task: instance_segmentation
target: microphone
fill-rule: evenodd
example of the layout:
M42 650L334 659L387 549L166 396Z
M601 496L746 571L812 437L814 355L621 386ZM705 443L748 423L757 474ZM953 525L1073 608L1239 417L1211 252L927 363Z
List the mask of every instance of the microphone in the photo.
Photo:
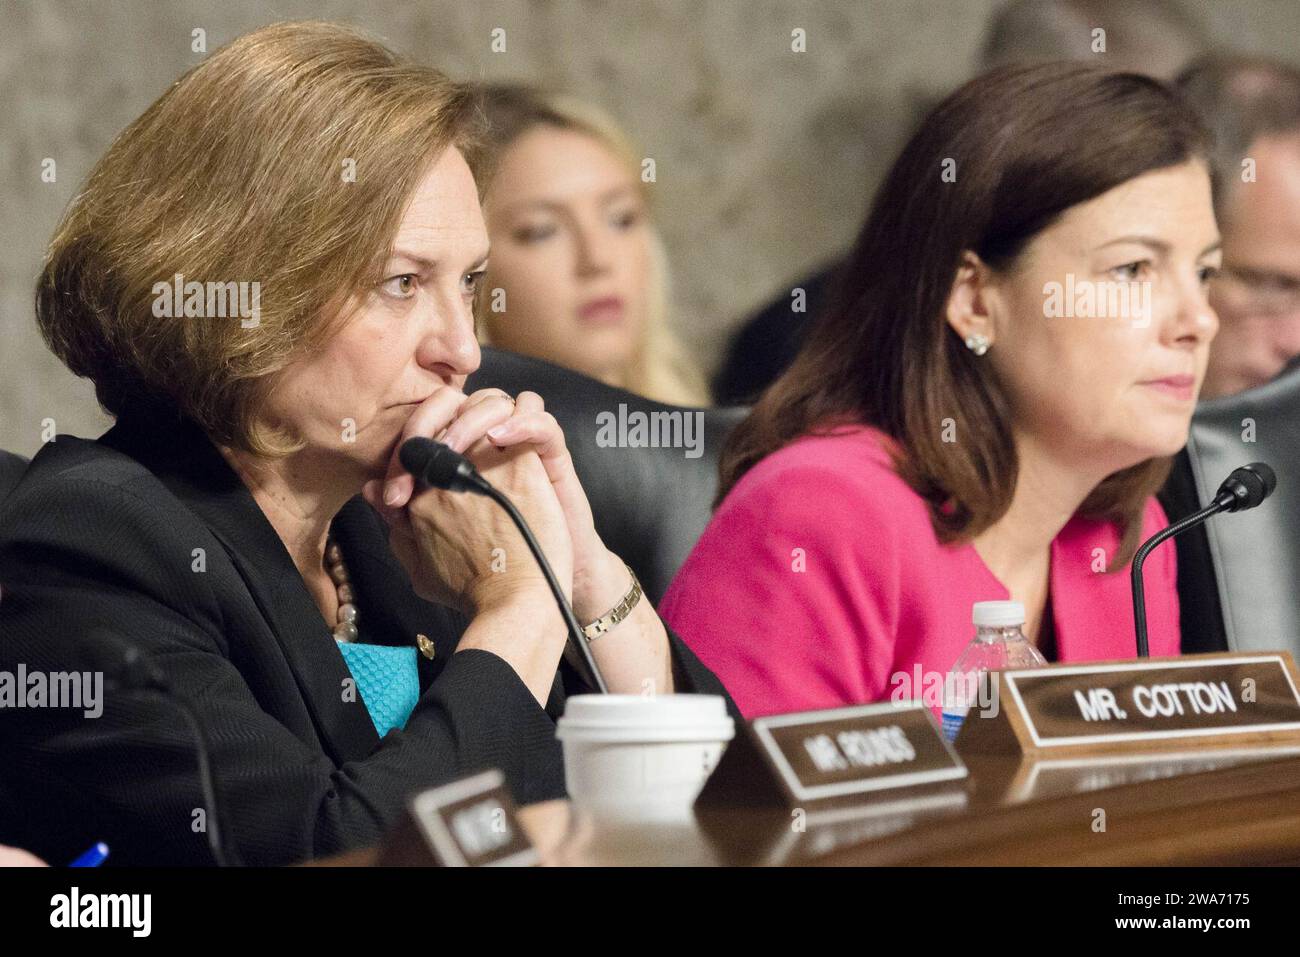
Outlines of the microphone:
M470 461L446 445L428 438L412 438L403 444L399 452L399 459L404 468L419 482L433 487L456 492L472 492L490 497L495 490L478 472Z
M1138 657L1149 657L1142 568L1147 555L1158 545L1188 529L1203 523L1219 512L1235 512L1254 508L1263 502L1276 488L1276 477L1272 468L1265 463L1255 462L1235 469L1220 486L1211 503L1204 508L1166 527L1139 547L1133 558L1131 572L1134 618Z
M490 498L506 511L521 534L547 582L567 628L569 645L589 672L590 683L602 694L608 693L606 684L587 643L585 635L544 553L523 516L508 497L484 478L470 461L444 444L428 438L414 437L404 442L399 451L399 459L403 467L421 484L454 492L470 492Z
M208 818L206 832L209 849L218 868L241 864L235 848L227 846L225 839L227 832L222 805L218 802L216 780L212 768L210 743L197 712L188 700L175 692L165 674L137 647L100 633L94 637L112 656L105 669L106 688L117 691L137 692L158 697L178 710L194 737L199 779Z

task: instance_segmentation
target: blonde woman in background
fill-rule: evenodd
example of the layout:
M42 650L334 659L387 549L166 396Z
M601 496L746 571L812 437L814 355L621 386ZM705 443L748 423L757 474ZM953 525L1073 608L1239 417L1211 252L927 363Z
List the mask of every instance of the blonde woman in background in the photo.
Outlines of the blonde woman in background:
M586 103L521 86L488 86L479 91L487 123L488 165L492 171L484 203L492 254L479 300L480 340L503 349L540 358L662 402L684 405L708 405L709 397L702 373L688 358L669 326L666 256L650 215L650 200L638 153L610 118Z

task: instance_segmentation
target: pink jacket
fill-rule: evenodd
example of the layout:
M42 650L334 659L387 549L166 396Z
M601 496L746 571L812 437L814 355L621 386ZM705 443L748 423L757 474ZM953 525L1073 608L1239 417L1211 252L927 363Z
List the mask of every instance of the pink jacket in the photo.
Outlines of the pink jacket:
M922 695L919 680L941 680L973 636L972 603L1011 597L971 545L943 545L937 540L925 503L893 470L881 432L854 426L831 436L802 438L760 461L729 493L660 604L660 614L723 682L746 717ZM1136 656L1128 567L1111 574L1093 570L1108 565L1120 542L1116 526L1075 516L1052 542L1050 588L1059 661L1092 661ZM1150 653L1155 657L1180 653L1175 549L1169 542L1152 553L1145 566ZM1168 524L1155 498L1146 503L1143 539Z

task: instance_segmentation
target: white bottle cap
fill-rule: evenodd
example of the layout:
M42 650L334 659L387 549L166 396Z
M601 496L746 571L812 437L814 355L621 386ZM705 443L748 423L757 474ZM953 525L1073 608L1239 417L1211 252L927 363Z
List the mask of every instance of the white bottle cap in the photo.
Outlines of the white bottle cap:
M1025 625L1025 612L1023 603L1015 601L982 601L973 604L973 624L979 627L1011 627Z

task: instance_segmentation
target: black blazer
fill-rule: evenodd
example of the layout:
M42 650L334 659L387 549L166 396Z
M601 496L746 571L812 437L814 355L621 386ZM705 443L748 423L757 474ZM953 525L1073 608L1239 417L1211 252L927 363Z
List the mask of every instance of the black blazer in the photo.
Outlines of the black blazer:
M375 842L392 826L411 793L469 771L497 766L521 803L564 796L563 766L554 724L567 692L586 689L563 663L544 710L505 661L482 649L453 654L466 622L456 612L421 600L389 548L383 520L358 496L348 503L332 524L355 583L365 640L410 645L421 632L434 640L435 656L419 656L421 698L406 724L380 741L362 701L345 702L346 665L289 554L241 481L195 423L158 410L134 407L97 442L62 436L43 447L0 510L0 671L65 672L113 666L111 648L133 644L164 672L173 688L198 708L209 736L230 842L246 864L282 865ZM193 737L175 707L141 692L105 692L102 716L87 719L82 709L0 709L0 842L25 847L60 865L99 840L109 843L114 864L209 863ZM681 689L725 694L719 682L675 636L670 636Z

